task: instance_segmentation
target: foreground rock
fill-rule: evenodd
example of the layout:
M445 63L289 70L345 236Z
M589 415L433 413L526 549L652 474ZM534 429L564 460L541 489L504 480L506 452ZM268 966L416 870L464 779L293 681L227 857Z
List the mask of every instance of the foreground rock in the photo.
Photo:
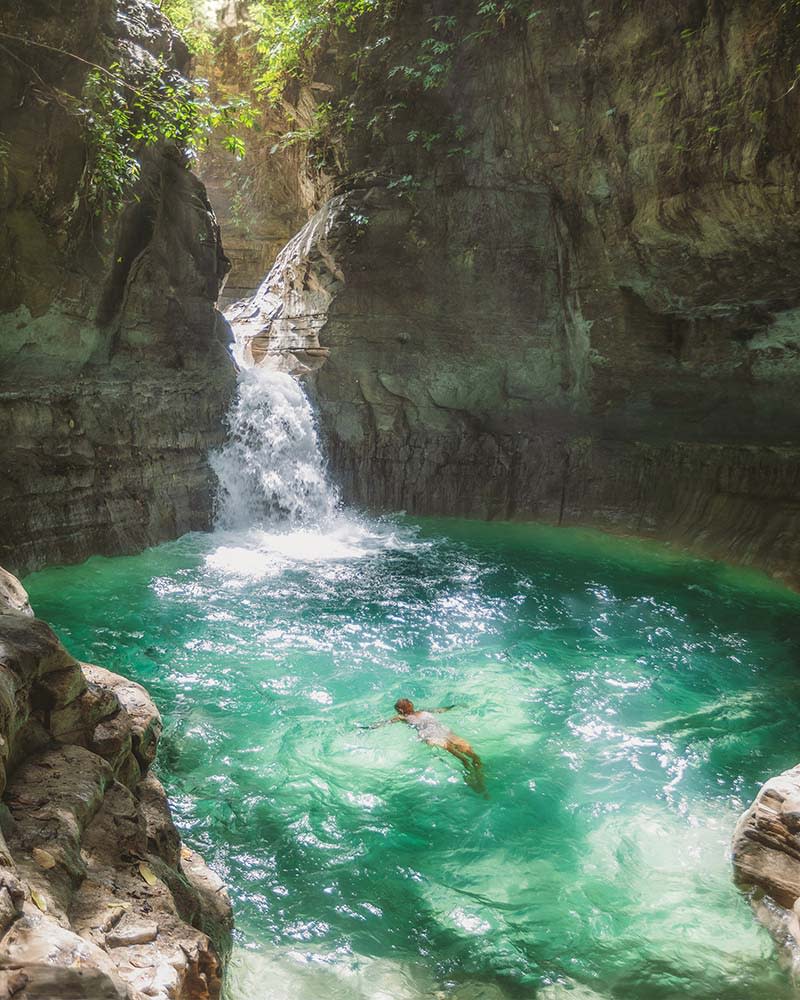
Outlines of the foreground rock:
M736 881L745 886L755 886L768 895L765 901L758 892L753 898L757 915L783 942L789 937L800 947L800 765L766 781L750 808L741 817L733 834L732 857Z
M48 626L14 607L22 590L17 581L11 601L0 594L0 832L0 998L43 1000L56 997L125 1000L216 1000L221 992L222 960L230 946L231 910L224 886L196 854L181 845L162 786L149 771L161 730L159 714L143 687L101 668L79 663L71 657Z

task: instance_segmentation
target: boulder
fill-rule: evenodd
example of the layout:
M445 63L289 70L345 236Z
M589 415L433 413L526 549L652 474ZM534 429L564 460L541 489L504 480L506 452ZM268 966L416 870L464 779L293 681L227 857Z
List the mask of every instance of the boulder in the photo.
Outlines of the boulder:
M743 884L758 886L783 907L791 909L800 897L800 790L800 764L768 780L762 787L753 803L740 819L734 833L732 848L732 860L737 881Z
M163 787L149 771L161 731L160 715L142 686L101 668L80 664L65 650L49 626L17 610L0 613L0 760L5 787L0 826L0 996L13 995L16 1000L50 1000L54 997L87 1000L215 1000L221 992L222 962L230 946L231 906L222 882L207 869L200 856L181 845Z

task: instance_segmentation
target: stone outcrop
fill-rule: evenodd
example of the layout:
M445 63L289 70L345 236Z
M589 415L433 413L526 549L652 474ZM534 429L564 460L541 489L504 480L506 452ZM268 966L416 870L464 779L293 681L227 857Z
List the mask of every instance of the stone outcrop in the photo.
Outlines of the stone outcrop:
M347 238L347 227L342 223L347 211L348 197L340 196L328 201L282 250L266 278L253 296L231 306L228 315L242 349L242 360L245 366L265 364L272 368L300 376L316 370L327 360L330 351L320 345L319 337L328 320L328 309L342 286L344 277L337 263L341 242Z
M791 908L800 897L800 765L768 780L762 787L756 799L740 819L733 837L733 862L737 877L741 882L760 886L781 905Z
M28 1000L76 997L106 1000L217 1000L221 986L221 961L230 945L231 909L224 886L195 853L181 845L162 786L150 771L161 729L159 714L143 687L98 667L76 662L47 626L17 608L22 588L17 584L11 599L0 599L0 997Z
M761 566L796 584L800 555L800 239L797 193L800 35L794 8L764 0L636 5L611 2L544 4L534 17L478 18L461 12L453 29L444 24L453 5L411 0L390 24L363 21L360 36L340 38L338 80L350 81L352 46L360 45L359 80L332 95L358 110L345 142L347 167L338 186L347 210L334 200L321 212L339 219L289 246L253 304L236 312L234 324L259 358L280 354L286 316L304 333L296 307L305 293L316 310L319 286L335 293L313 332L330 357L312 379L333 473L347 500L374 508L581 523L676 541L709 554ZM406 79L427 51L426 35L452 47L445 85L428 90Z
M733 836L732 858L736 880L744 887L756 887L760 891L753 896L754 909L757 915L783 944L788 940L800 949L800 764L767 781L752 804L739 820Z
M11 2L0 11L2 54L0 61L0 501L4 514L0 530L0 558L16 570L81 559L90 554L131 551L209 524L213 481L207 461L208 449L223 440L223 420L236 379L226 346L230 331L215 304L228 267L215 218L203 188L177 147L164 143L142 150L140 178L121 209L92 197L89 173L91 145L85 116L77 110L89 68L83 60L107 66L116 62L133 87L160 63L178 75L189 65L187 48L151 0L64 0L55 16L51 4Z

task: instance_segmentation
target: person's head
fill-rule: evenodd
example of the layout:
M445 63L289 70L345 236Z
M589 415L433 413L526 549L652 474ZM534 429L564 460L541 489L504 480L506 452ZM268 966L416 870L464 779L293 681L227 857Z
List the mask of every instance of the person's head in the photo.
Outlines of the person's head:
M414 713L414 705L409 699L401 698L396 702L394 707L396 712L400 715L405 716Z

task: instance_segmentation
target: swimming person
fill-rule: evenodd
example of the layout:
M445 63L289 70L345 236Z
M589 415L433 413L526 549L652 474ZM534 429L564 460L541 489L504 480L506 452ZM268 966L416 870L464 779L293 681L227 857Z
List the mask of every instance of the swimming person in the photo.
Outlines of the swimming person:
M485 794L482 760L467 741L454 733L434 716L450 710L454 705L428 710L416 710L412 702L402 697L395 704L396 716L368 728L401 722L408 724L414 728L419 739L434 747L441 747L459 760L465 770L465 779L468 785L481 794Z

